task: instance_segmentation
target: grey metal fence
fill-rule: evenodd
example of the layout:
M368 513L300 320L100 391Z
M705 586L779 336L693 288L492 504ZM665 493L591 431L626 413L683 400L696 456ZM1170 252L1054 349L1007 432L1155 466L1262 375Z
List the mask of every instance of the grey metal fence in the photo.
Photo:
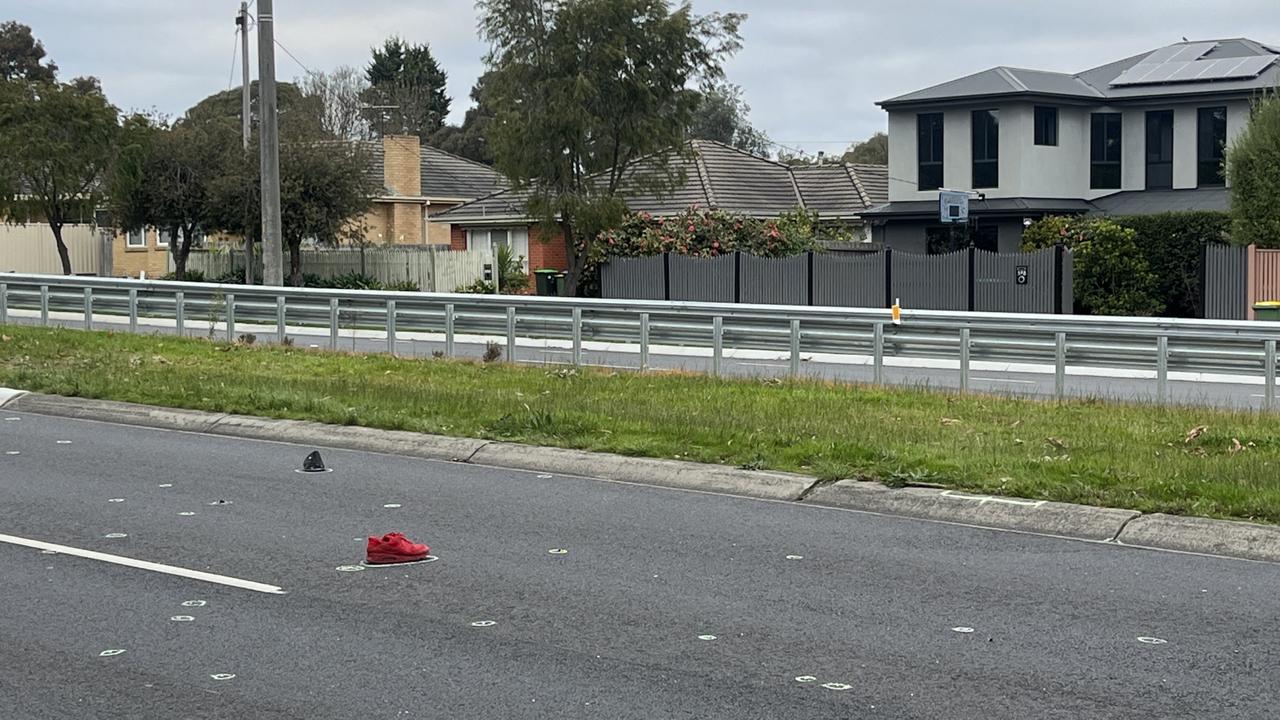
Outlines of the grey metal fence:
M609 299L639 299L844 307L887 307L899 298L904 308L935 310L1054 313L1072 312L1072 258L1069 250L1059 247L1030 253L997 254L971 248L944 255L918 255L891 250L872 253L814 253L784 258L762 258L742 253L708 259L675 255L612 259L602 267L602 296Z
M1207 319L1244 320L1248 317L1249 248L1245 246L1232 246L1221 244L1209 244L1204 247L1203 266L1203 317Z

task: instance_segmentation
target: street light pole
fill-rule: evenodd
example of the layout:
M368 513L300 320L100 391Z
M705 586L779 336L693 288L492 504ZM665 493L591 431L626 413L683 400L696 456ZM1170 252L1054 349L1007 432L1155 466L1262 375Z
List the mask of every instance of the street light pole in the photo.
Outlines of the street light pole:
M279 144L275 77L273 0L258 0L259 100L261 188L263 271L263 284L269 286L283 286L283 253L280 199Z

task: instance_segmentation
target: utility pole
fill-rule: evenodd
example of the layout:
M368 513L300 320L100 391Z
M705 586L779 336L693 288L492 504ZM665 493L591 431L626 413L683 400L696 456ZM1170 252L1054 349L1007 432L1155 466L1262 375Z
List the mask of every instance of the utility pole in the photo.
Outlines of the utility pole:
M261 234L264 265L263 284L269 286L283 286L283 258L280 196L279 147L274 48L274 24L272 0L258 0L259 100L262 230Z
M242 1L236 21L241 38L242 90L242 137L243 148L246 153L250 147L251 131L251 84L249 64L249 13L247 1ZM246 213L244 244L245 254L245 285L252 285L254 281L254 256L252 242L252 234L249 230L250 223Z

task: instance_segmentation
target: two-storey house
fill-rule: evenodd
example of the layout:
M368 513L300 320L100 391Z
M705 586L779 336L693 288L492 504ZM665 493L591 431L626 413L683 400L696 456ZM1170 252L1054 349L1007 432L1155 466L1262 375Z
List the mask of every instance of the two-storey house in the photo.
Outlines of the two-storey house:
M864 213L873 223L873 238L889 247L914 252L941 252L953 249L965 234L951 231L939 221L939 191L945 189L971 192L969 236L978 247L1001 252L1016 252L1024 226L1045 215L1092 213L1130 215L1187 210L1227 210L1225 150L1249 121L1252 101L1264 90L1280 86L1280 49L1243 38L1213 41L1183 42L1075 74L999 67L880 102L889 115L889 203Z

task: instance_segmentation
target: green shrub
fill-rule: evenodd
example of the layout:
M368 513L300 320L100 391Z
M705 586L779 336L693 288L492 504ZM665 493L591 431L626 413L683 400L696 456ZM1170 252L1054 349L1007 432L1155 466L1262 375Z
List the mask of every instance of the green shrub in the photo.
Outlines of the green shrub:
M200 270L188 268L185 273L185 277L183 281L188 282L202 283L206 281L204 273ZM167 273L158 279L172 281L177 280L176 273Z
M519 293L529 288L529 277L524 268L524 257L515 255L513 251L509 246L501 245L498 249L496 260L498 264L496 268L500 291L509 294Z
M1136 241L1157 281L1157 296L1165 305L1164 315L1174 317L1197 317L1201 312L1203 292L1201 273L1205 244L1230 242L1231 219L1228 213L1204 211L1200 212L1183 212L1113 218L1115 222L1136 232Z
M1034 250L1052 246L1060 241L1072 250L1074 257L1074 298L1076 313L1098 315L1152 316L1163 312L1164 304L1158 296L1157 280L1137 242L1137 232L1108 219L1080 217L1076 218L1048 217L1031 226L1023 235L1023 250Z
M1227 171L1231 184L1232 235L1235 242L1244 245L1253 244L1265 248L1280 248L1280 167L1280 91L1270 90L1256 102L1250 122L1235 140L1227 153Z
M463 294L494 294L496 291L492 282L481 280L477 280L470 284L457 287L453 292Z

